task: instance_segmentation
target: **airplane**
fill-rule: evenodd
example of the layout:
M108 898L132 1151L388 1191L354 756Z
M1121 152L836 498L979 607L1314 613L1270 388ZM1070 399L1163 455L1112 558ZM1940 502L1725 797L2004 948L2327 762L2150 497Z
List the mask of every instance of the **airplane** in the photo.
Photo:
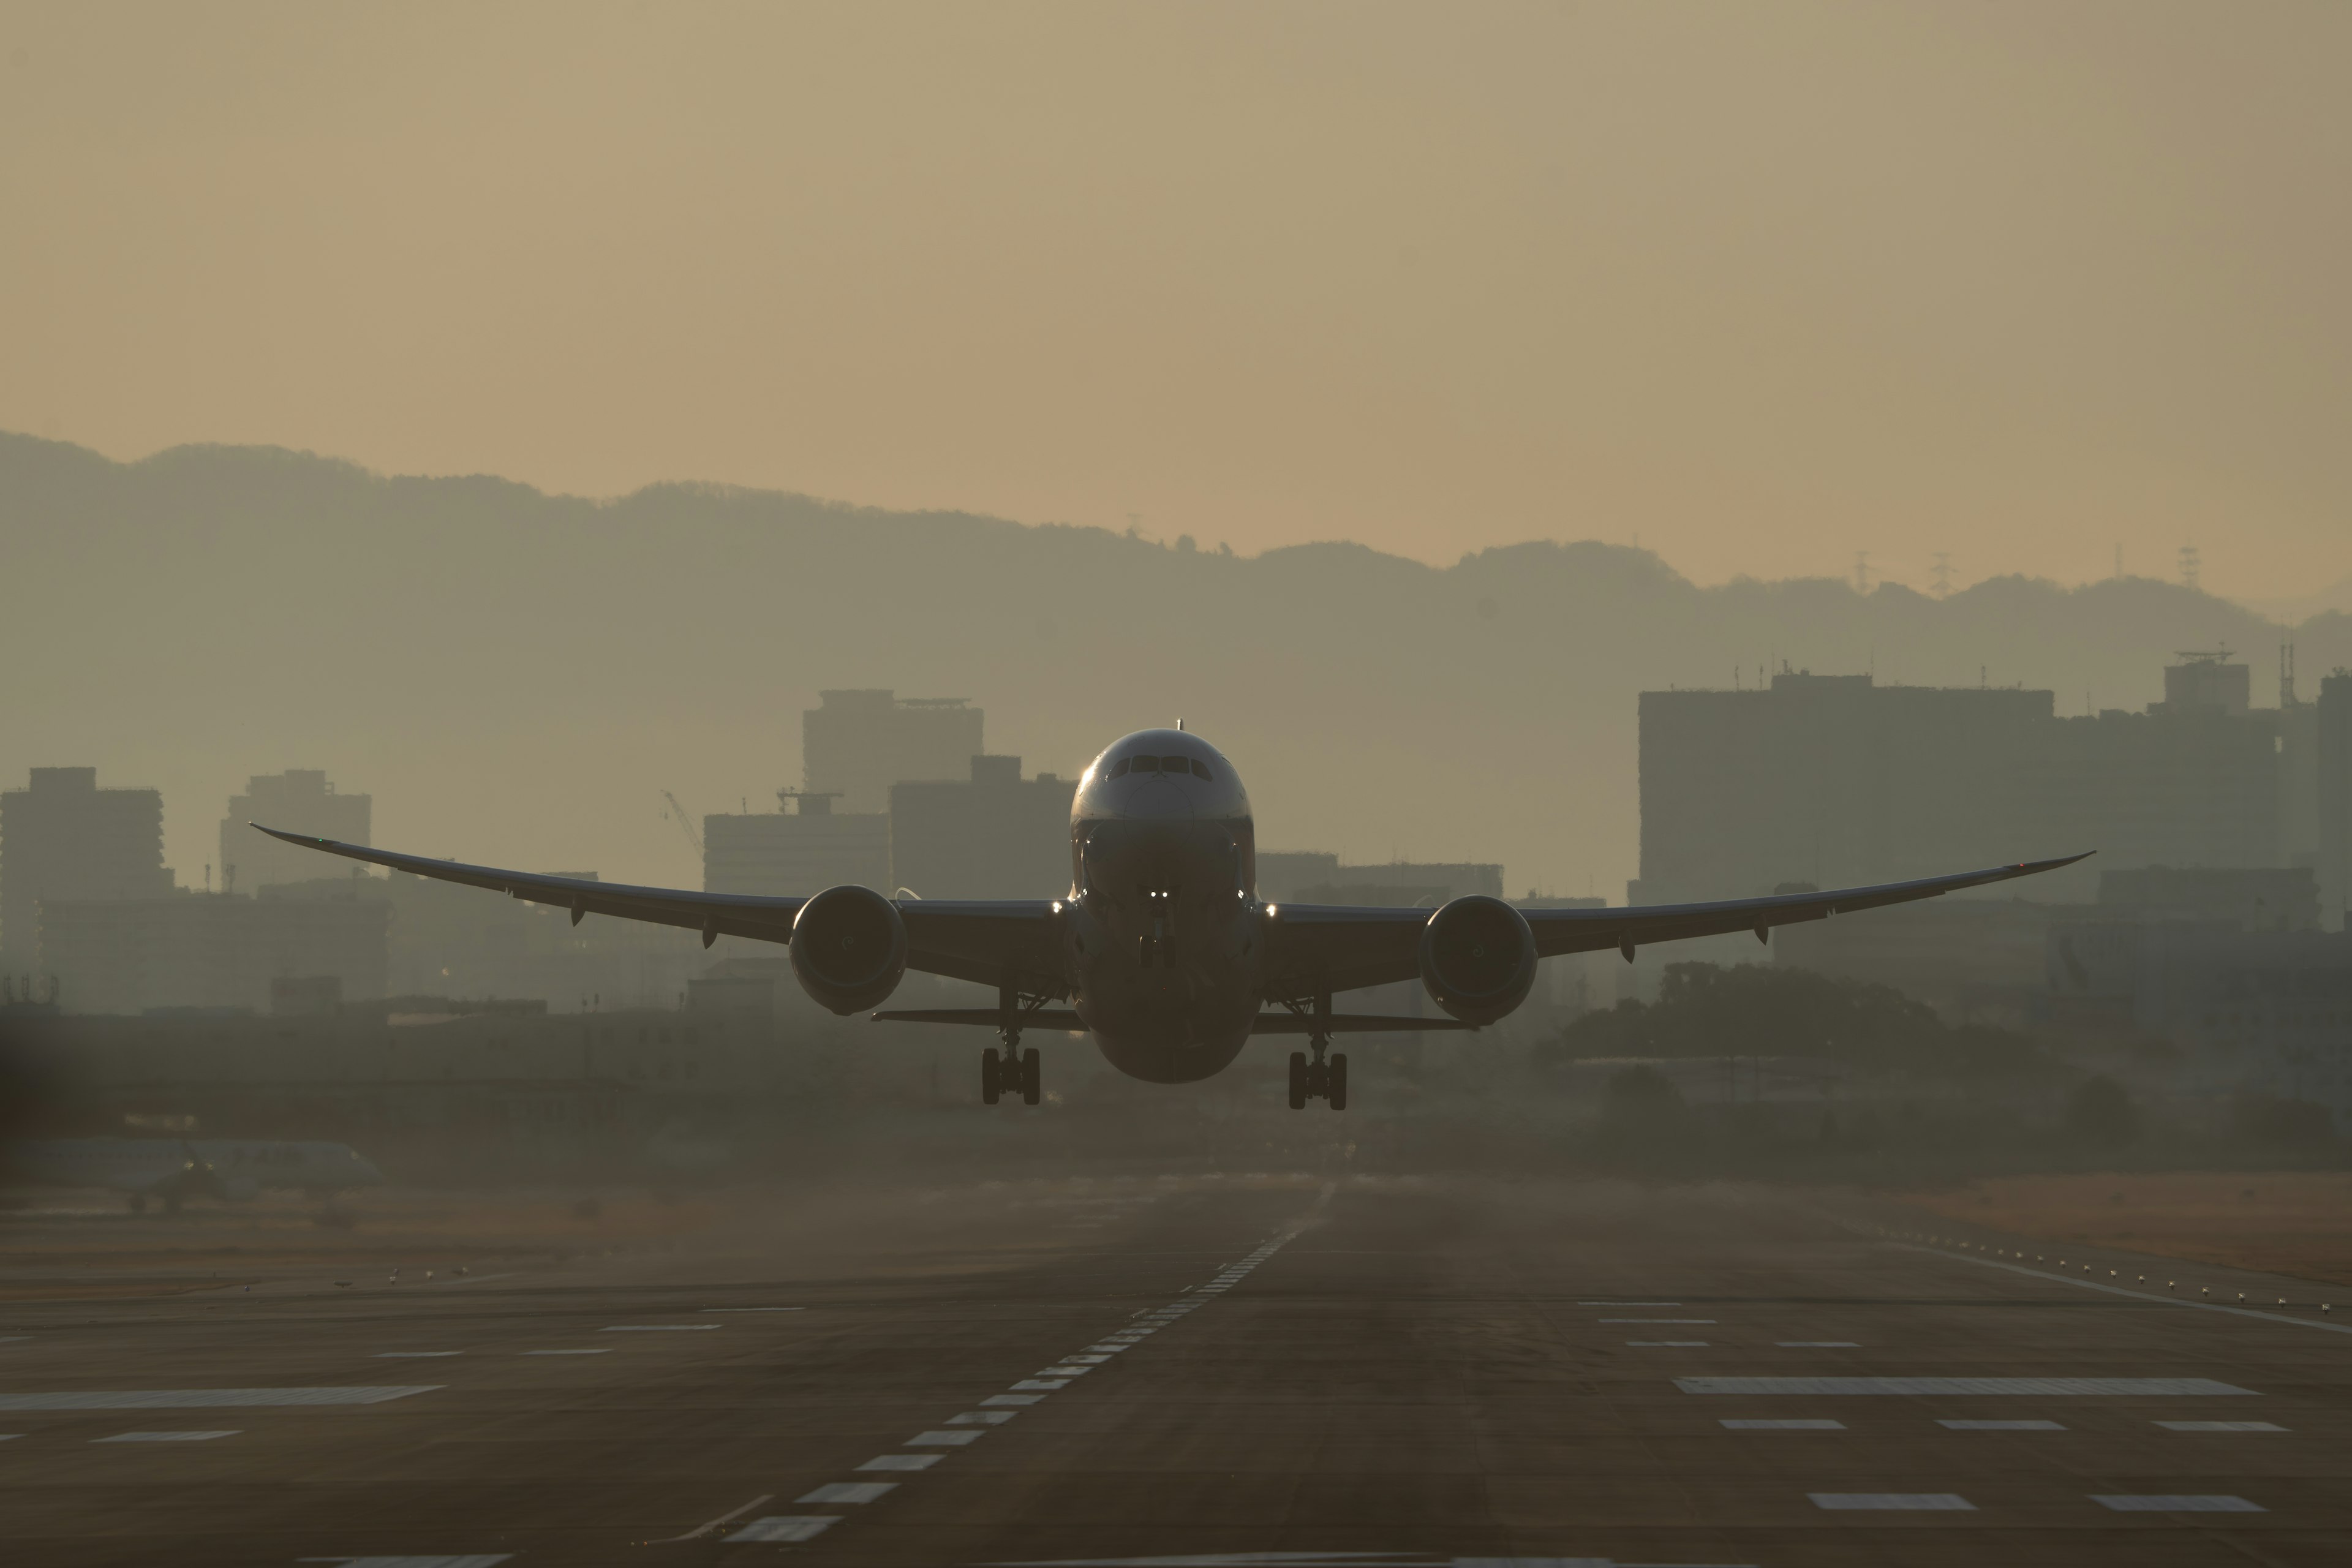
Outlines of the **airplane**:
M230 1202L248 1202L265 1189L298 1189L324 1196L351 1188L383 1184L383 1173L347 1144L317 1141L71 1138L45 1140L12 1140L0 1146L0 1167L22 1183L49 1186L97 1188L128 1194L132 1212L142 1212L151 1199L175 1213L188 1198L202 1196Z
M575 926L589 912L699 930L706 948L722 934L786 944L794 977L812 998L839 1016L869 1010L875 1020L992 1026L1000 1043L982 1054L982 1099L1040 1102L1040 1055L1019 1045L1024 1030L1087 1032L1113 1068L1135 1079L1171 1085L1207 1079L1233 1063L1253 1035L1302 1035L1311 1051L1290 1054L1288 1102L1295 1110L1318 1099L1338 1110L1348 1105L1347 1056L1328 1049L1336 1034L1475 1028L1500 1021L1528 997L1542 958L1615 949L1630 963L1638 948L1672 940L1769 929L2031 876L2074 863L2081 855L1878 886L1674 906L1524 910L1486 895L1459 896L1436 910L1270 904L1255 896L1255 834L1248 795L1234 764L1198 734L1181 728L1137 731L1104 749L1079 778L1070 818L1071 886L1059 900L949 900L894 898L853 883L799 897L734 895L610 884L425 858L251 825L287 842L423 876L502 891L520 900L568 908ZM994 987L995 1008L878 1010L909 969ZM1418 978L1445 1018L1335 1014L1335 994Z

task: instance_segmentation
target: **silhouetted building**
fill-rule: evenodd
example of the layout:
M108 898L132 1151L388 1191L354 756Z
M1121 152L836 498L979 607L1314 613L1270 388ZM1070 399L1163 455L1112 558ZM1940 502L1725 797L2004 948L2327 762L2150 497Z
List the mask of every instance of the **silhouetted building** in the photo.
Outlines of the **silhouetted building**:
M1076 782L1046 773L1024 781L1019 756L973 755L967 760L969 778L953 782L909 781L896 783L890 788L891 882L927 899L1050 899L1067 895L1073 881L1069 820Z
M322 770L289 770L279 774L251 777L246 794L231 797L220 831L220 888L226 891L251 891L264 885L310 880L320 877L319 853L268 837L250 825L254 824L365 846L371 842L372 796L338 794Z
M41 965L58 981L61 1005L72 1013L131 1013L163 1007L236 1007L258 1011L270 1005L275 981L334 977L345 997L380 996L384 989L389 906L378 900L295 900L178 890L161 897L80 900L51 899L42 901Z
M1304 888L1327 884L1336 879L1339 862L1336 853L1273 851L1260 849L1255 856L1256 894L1264 901L1277 903L1298 900Z
M160 791L137 788L98 788L95 767L32 768L27 789L0 792L0 971L29 971L37 962L40 942L40 907L45 900L141 900L158 898L173 889L173 877L163 862L162 828L163 806Z
M803 712L803 789L837 797L845 814L879 814L888 811L890 786L902 781L962 781L971 758L983 752L983 713L962 699L899 699L888 689L820 691L820 707Z
M2339 671L2323 679L2315 709L2314 779L2317 800L2315 855L2323 920L2331 931L2352 931L2352 921L2347 921L2347 906L2352 906L2352 673Z
M2095 849L2098 859L2038 883L2038 898L2088 902L2099 871L2147 867L2262 868L2284 866L2279 712L2247 709L2247 668L2200 654L2167 671L2168 699L2142 712L2059 719L2049 690L1878 687L1870 677L1782 672L1766 690L1644 692L1641 698L1642 859L1634 901L1665 903L1768 894L1784 883L1838 887L1903 879Z
M780 809L773 813L706 816L703 827L705 891L716 893L772 896L808 895L845 882L890 892L890 816L886 813L834 812L832 795L780 790Z
M2100 873L2098 904L2102 911L2142 921L2170 920L2224 921L2242 931L2258 932L2318 931L2320 908L2315 875L2310 868L2153 868L2104 870Z

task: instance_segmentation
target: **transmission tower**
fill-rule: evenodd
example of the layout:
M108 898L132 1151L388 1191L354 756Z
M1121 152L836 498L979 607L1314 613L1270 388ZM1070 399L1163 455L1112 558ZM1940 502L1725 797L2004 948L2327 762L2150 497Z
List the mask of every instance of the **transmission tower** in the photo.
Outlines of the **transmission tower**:
M1952 590L1951 580L1950 553L1938 552L1933 557L1935 563L1932 573L1931 590L1939 598L1948 596Z

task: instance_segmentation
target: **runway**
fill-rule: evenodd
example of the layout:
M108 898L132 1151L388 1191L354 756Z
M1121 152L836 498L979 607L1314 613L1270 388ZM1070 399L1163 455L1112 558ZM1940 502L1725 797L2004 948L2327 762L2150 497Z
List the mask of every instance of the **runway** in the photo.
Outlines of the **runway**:
M0 1532L24 1563L676 1564L1254 1563L1410 1568L1431 1563L1822 1564L2339 1563L2352 1557L2352 1337L2320 1324L2314 1289L2272 1317L2197 1310L2132 1285L2147 1260L2100 1254L2098 1290L2009 1239L1866 1205L1750 1190L1273 1176L1008 1184L843 1197L797 1192L703 1246L518 1268L499 1278L303 1279L161 1298L15 1303L1 1310Z

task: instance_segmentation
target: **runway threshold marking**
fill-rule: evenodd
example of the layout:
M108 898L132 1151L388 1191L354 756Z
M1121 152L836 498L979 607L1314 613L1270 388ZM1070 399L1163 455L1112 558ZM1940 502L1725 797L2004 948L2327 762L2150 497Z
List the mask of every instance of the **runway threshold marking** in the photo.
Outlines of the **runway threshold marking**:
M1884 1245L1902 1249L2013 1272L2039 1279L2049 1280L2153 1302L2229 1314L2335 1332L2352 1333L2352 1325L2297 1318L2275 1312L2142 1291L2117 1285L2023 1267L2016 1264L1906 1243L1890 1241Z
M724 1539L727 1543L760 1542L793 1543L813 1540L839 1521L839 1516L772 1516L755 1520Z
M793 1500L802 1504L866 1504L877 1500L900 1484L896 1482L837 1482L824 1484Z
M854 1468L859 1471L918 1471L927 1469L940 1462L944 1456L934 1454L917 1454L893 1453L877 1456Z
M1680 1392L1696 1394L1866 1396L1874 1395L1938 1395L2160 1397L2216 1396L2258 1397L2255 1392L2206 1378L2039 1377L2035 1378L1888 1376L1877 1377L1818 1377L1701 1376L1673 1379Z
M26 1394L0 1394L0 1411L36 1411L341 1405L375 1404L435 1391L445 1385L244 1388Z

